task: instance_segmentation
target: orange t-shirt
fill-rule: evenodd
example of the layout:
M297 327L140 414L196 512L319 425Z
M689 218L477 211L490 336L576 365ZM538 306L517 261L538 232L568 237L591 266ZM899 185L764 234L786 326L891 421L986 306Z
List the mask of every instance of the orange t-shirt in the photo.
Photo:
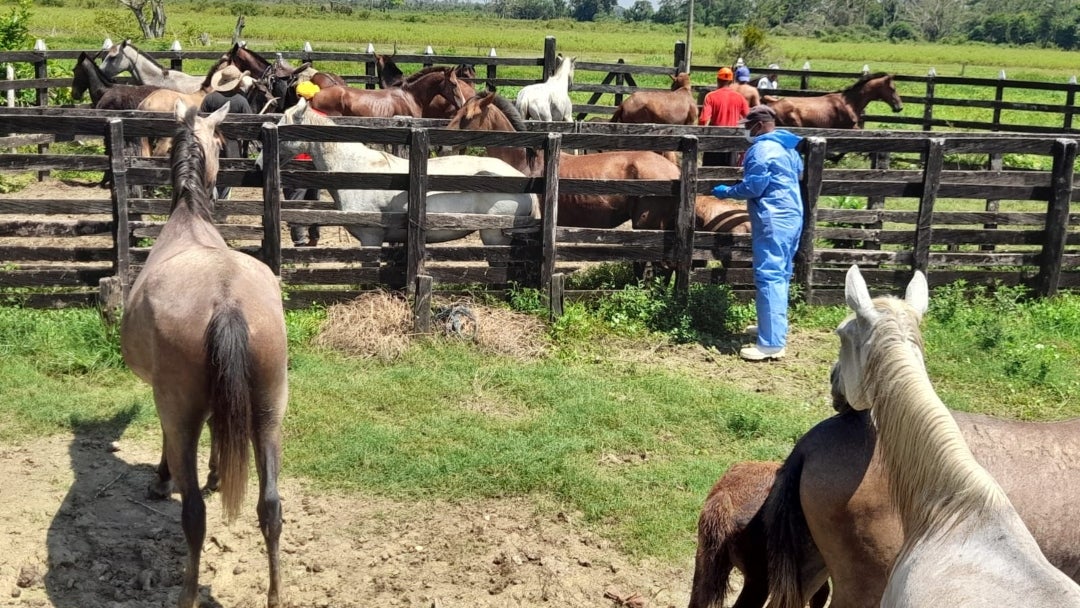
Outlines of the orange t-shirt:
M700 114L699 125L726 126L737 126L739 120L747 115L750 109L747 101L741 94L728 87L723 87L709 93L705 96L703 108Z

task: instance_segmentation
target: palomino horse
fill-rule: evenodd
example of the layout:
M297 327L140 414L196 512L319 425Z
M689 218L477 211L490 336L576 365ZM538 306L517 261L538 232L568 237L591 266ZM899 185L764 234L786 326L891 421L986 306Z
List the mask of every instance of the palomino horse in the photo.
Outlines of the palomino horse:
M316 170L335 172L408 173L408 159L376 151L359 142L313 142L282 139L280 156L283 163L301 153L310 154ZM477 192L429 192L426 199L428 213L459 213L539 217L537 197L531 194L512 194ZM347 190L329 189L339 210L354 212L405 212L407 203L407 193L403 191L381 190ZM522 173L499 159L473 156L444 156L428 159L428 175L452 175L469 176L478 175L524 177ZM374 226L345 225L346 229L366 247L381 246L384 242L395 243L406 242L405 229ZM285 111L279 122L281 126L297 124L313 126L334 125L333 121L307 105L302 98L295 106ZM443 242L464 237L472 231L466 230L427 230L427 242ZM484 245L505 245L512 241L500 228L479 230ZM256 161L257 166L262 167L262 155Z
M956 422L936 394L926 372L919 323L928 306L928 289L924 274L917 271L908 286L904 300L888 297L873 299L856 265L847 272L845 300L854 312L839 325L840 353L832 373L834 394L859 411L870 410L875 425L886 485L904 532L900 550L892 566L881 601L881 607L932 606L978 607L995 605L1050 606L1080 606L1080 586L1049 562L1000 485L974 458Z
M708 608L725 605L729 576L732 569L737 568L743 575L743 586L732 608L762 608L768 596L767 559L765 548L765 529L760 511L773 483L775 475L780 466L778 462L740 462L732 465L709 492L698 521L698 543L689 608ZM822 586L810 602L811 608L823 608L829 596L828 586Z
M268 607L280 607L279 539L282 528L282 511L276 483L281 461L281 423L287 406L287 340L278 278L263 264L247 254L231 250L212 222L214 184L218 168L219 136L215 131L227 113L227 105L204 119L181 102L175 108L180 123L171 155L173 196L170 214L125 302L121 328L121 346L124 359L134 373L151 385L163 435L163 452L150 495L167 499L175 483L182 500L181 523L189 549L178 607L192 608L197 604L200 558L206 531L205 503L197 479L197 451L202 425L211 420L211 472L207 489L219 485L226 519L235 520L243 504L248 475L249 445L253 446L259 480L258 517L269 561Z
M678 196L644 197L621 194L559 194L557 212L557 225L592 228L613 228L627 221L637 228L670 228L674 226ZM679 167L659 154L647 151L597 153L584 155L561 154L559 165L559 178L566 179L620 180L625 179L679 180L681 175ZM495 131L518 131L527 129L512 102L494 93L485 92L470 99L456 114L446 128L455 129ZM490 147L487 151L489 156L502 159L525 174L536 176L542 171L539 154L519 147Z
M638 91L626 98L616 109L610 122L633 123L652 123L686 125L696 125L698 118L698 109L692 94L690 76L684 72L672 77L671 91Z
M769 571L770 591L778 608L802 607L812 585L831 577L833 590L832 606L839 608L870 608L879 606L889 570L903 541L900 521L889 503L881 455L876 449L876 433L867 412L854 412L839 395L834 406L842 413L817 424L799 439L780 472L763 510L768 536ZM1074 524L1080 519L1080 509L1073 492L1080 482L1080 419L1053 423L1019 422L953 411L952 415L974 455L1001 484L1009 498L1050 562L1074 579L1080 581L1080 532Z
M131 85L115 82L102 72L94 60L87 53L81 52L74 67L71 91L72 98L78 102L89 90L92 106L97 109L133 110L137 108L140 102L151 93L159 89L159 87L148 85Z
M553 75L544 82L525 86L518 93L515 100L515 105L523 118L548 122L553 121L573 121L572 102L569 95L569 88L572 84L576 58L559 56L558 58L559 64Z
M470 98L476 93L470 84L458 78L454 68L450 67L427 68L404 80L400 88L369 90L352 87L332 87L320 90L311 100L311 108L330 116L358 116L379 117L410 116L416 118L448 118Z
M882 101L888 103L894 112L902 112L903 105L891 75L880 73L863 77L842 91L811 97L788 97L765 100L777 114L777 124L781 126L797 127L835 128L840 129L859 128L863 111L870 101Z
M137 84L152 85L187 93L194 93L201 88L203 78L166 68L151 57L138 49L127 40L119 44L111 46L102 60L101 71L112 78L125 71L130 72Z

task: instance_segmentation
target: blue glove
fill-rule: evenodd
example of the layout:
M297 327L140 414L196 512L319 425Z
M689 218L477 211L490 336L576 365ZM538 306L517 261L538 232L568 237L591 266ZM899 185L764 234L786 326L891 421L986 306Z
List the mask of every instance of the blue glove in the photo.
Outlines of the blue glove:
M730 187L726 185L722 184L715 186L711 193L718 198L725 198L730 190Z

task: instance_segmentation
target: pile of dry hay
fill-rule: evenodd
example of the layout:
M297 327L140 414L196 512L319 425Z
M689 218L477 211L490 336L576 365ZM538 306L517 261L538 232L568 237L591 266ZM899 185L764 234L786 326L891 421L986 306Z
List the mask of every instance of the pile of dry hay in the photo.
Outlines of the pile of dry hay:
M525 359L541 357L547 353L550 346L544 324L536 317L502 308L487 306L466 301L436 301L432 334L413 334L413 317L409 304L403 297L383 291L364 293L350 302L332 305L327 311L327 317L314 343L355 356L376 357L384 361L394 360L407 349L414 338L431 338L453 340L469 340L485 351Z

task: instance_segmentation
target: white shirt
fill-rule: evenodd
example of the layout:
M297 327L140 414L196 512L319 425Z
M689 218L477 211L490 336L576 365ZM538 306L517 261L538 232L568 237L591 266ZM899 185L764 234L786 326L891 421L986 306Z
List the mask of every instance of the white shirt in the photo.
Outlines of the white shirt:
M775 82L771 80L768 76L765 76L760 79L757 84L757 89L776 89L778 88Z

